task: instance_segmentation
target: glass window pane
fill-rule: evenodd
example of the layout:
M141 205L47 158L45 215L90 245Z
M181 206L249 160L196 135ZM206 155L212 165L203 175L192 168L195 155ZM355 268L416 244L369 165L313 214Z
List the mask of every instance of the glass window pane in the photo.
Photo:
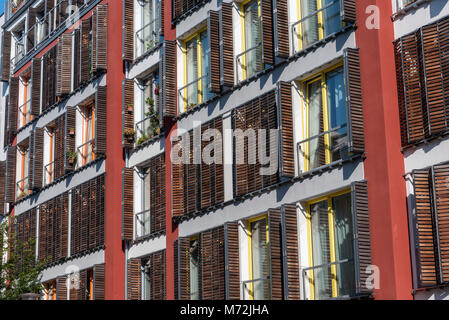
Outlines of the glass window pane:
M319 40L318 25L318 15L316 14L317 8L317 0L301 0L301 16L303 20L299 27L301 28L301 33L302 47L304 48L313 43Z
M209 96L208 86L209 82L209 42L208 35L207 31L203 31L200 36L201 48L202 69L200 74L207 77L202 80L202 97L203 101L204 101L208 100Z
M322 96L321 79L315 81L308 84L307 92L308 94L308 101L309 123L308 129L309 133L308 138L314 138L309 141L309 150L308 154L309 160L309 170L320 166L324 161L324 150L322 142L323 137L316 137L323 131L322 124Z
M150 264L150 260L149 260L145 263L144 272L144 282L143 286L144 292L144 299L147 300L151 300L151 289Z
M190 241L190 300L200 300L199 284L199 280L200 274L199 275L200 252L199 243L198 238Z
M250 227L251 229L251 246L252 278L253 298L256 300L270 299L269 290L269 283L266 278L269 276L268 250L267 237L267 225L265 218L251 223Z
M261 41L260 34L260 28L259 9L257 1L252 1L244 6L244 13L245 45L245 51L254 48L256 49L250 51L245 55L246 73L246 78L250 77L256 73L261 70L261 48L256 48Z
M191 83L198 78L198 68L197 45L197 39L195 38L186 43L186 76L187 84L193 83L186 88L187 94L187 107L198 104L198 82Z
M322 7L325 7L329 5L329 7L323 10L324 30L324 36L327 36L340 30L341 29L340 12L340 1L330 0L322 0Z

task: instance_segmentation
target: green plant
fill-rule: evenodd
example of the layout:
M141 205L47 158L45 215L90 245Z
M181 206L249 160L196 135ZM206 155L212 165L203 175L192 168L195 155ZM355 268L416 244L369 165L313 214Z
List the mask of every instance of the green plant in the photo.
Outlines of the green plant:
M146 134L143 134L143 135L139 137L136 143L138 145L139 145L150 139Z
M160 134L160 127L159 112L154 110L154 108L150 107L148 111L145 114L146 117L149 118L150 123L153 135L157 135ZM154 104L154 99L153 102Z
M126 128L124 131L124 136L127 137L134 137L136 135L136 131L134 129L130 128Z
M154 106L154 102L155 102L153 98L151 97L147 97L145 101L147 105L150 105L148 106L152 107Z
M75 161L73 160L76 160L77 156L77 153L75 151L71 150L67 150L66 153L66 155L67 159Z
M22 191L17 197L17 199L20 199L26 197L28 194L24 191Z
M187 111L191 109L198 104L192 103L188 103L185 108L186 110L184 111Z

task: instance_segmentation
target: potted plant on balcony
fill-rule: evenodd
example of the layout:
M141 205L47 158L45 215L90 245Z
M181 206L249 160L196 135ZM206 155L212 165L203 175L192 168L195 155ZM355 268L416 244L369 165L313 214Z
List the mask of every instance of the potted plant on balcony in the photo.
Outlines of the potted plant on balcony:
M71 150L67 150L66 152L66 156L68 163L70 167L73 167L77 158L77 153L75 151Z
M136 143L138 145L139 145L150 139L145 133L143 135L139 137Z
M68 129L69 133L69 134L72 138L75 134L75 129L72 127Z
M124 135L127 141L131 143L134 143L135 138L136 134L136 131L134 129L130 128L126 128L124 131Z
M159 84L156 84L154 89L154 93L155 95L159 95L160 91Z
M132 105L131 103L127 105L127 112L129 113L133 113L134 108L133 103Z
M24 191L23 191L17 196L17 200L19 200L27 196L28 194Z

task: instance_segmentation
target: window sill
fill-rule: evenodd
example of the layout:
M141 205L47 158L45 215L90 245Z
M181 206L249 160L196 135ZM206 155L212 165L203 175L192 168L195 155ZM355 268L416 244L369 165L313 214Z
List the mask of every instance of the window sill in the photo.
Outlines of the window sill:
M132 242L131 240L131 245L134 245L158 238L165 235L166 233L165 229L160 231L148 234L143 236L135 237L135 238Z
M162 129L160 134L155 136L154 137L147 140L138 145L134 145L136 146L131 150L131 153L135 153L149 145L161 139L166 136L165 135L164 130Z
M405 146L404 145L401 149L402 154L403 153L407 151L414 151L420 148L428 145L434 142L443 140L449 137L449 131L445 131L438 134L416 141L412 142Z
M131 66L133 66L137 64L155 52L161 48L164 42L163 40L156 45L154 46L153 47L137 57L131 62Z
M414 2L413 2L398 10L392 15L391 14L391 19L393 22L405 16L410 12L416 10L417 8L422 6L427 3L431 2L431 0L419 0Z
M206 3L212 1L210 0L204 0L197 4L187 11L183 13L179 16L177 17L173 17L171 22L173 26L174 25L177 25L182 20L183 20L192 14L192 13L200 8L206 4Z

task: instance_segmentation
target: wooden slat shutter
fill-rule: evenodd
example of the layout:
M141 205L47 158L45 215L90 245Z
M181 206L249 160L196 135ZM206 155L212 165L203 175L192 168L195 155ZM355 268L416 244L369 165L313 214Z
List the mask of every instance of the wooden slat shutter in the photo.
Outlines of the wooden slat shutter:
M31 86L32 84L31 93L32 94L31 101L31 114L36 117L40 115L41 103L41 61L43 61L39 58L35 58L32 62L32 73Z
M134 218L134 211L133 207L134 199L134 168L123 168L122 171L122 234L122 240L133 240Z
M96 141L95 146L95 151L94 151L97 156L106 154L106 144L107 136L106 132L107 104L107 86L100 86L97 90L95 98L96 107L95 110L95 137Z
M209 11L209 16L207 22L208 23L207 30L208 34L208 38L210 42L210 47L208 59L209 59L209 88L210 92L216 93L220 93L220 52L219 19L219 11Z
M8 212L5 212L5 192L6 172L6 161L0 161L0 215L4 215ZM2 256L1 253L1 247L2 249L1 242L0 243L0 256ZM0 233L0 242L3 238L1 234Z
M93 299L96 300L105 300L105 263L97 265L94 266L93 277Z
M35 30L36 29L32 28L36 23L36 9L32 8L29 8L28 11L27 18L28 22L27 39L27 53L31 51L34 47L35 34Z
M127 300L141 300L141 260L139 259L129 259L128 262L128 281Z
M351 184L352 208L353 220L354 242L354 262L355 274L356 294L369 294L373 291L365 286L370 273L366 273L367 268L372 265L371 250L370 223L368 200L368 190L366 181L362 181L360 182L355 182Z
M124 131L127 129L134 129L134 79L124 79L122 84L123 88L123 105L122 109L123 119L123 133L122 144L124 148L132 149L134 146L134 142L128 141L124 135ZM128 110L128 106L132 106L132 110Z
M65 118L65 128L64 132L65 146L63 153L64 161L64 170L66 171L74 169L74 166L69 163L66 155L66 151L75 151L75 139L76 131L75 133L76 123L76 106L68 106L66 111ZM71 134L72 131L75 134Z
M280 143L280 174L285 177L294 177L295 174L294 159L295 154L293 136L293 113L291 84L287 82L279 82L277 90L278 98L278 103Z
M285 59L289 57L290 53L289 44L289 33L290 35L288 16L288 0L273 0L274 18L274 23L275 53L276 57Z
M19 77L13 77L10 79L9 92L9 99L8 108L9 112L8 119L8 142L11 143L17 131L18 115L18 107L19 85Z
M73 45L74 50L73 57L74 57L73 62L74 60L73 71L73 86L74 90L79 87L80 82L81 62L80 58L81 54L80 50L81 46L81 39L80 30L79 28L74 30L73 35L74 47Z
M8 203L14 203L15 201L15 195L16 187L15 189L16 179L16 165L17 151L17 147L15 146L11 146L8 149L7 154L7 158L6 181L6 196L5 201Z
M150 225L151 229L151 233L165 232L166 209L165 200L165 154L162 154L152 159L151 158L149 169L150 173L150 197L151 221Z
M56 45L50 49L48 53L44 55L43 60L43 70L42 106L42 110L45 110L50 107L56 102L57 74L57 63L58 45Z
M164 114L166 116L173 117L177 117L177 72L176 67L177 63L176 56L176 41L165 41L164 44L163 69L163 88Z
M35 139L34 131L31 131L28 138L28 145L29 159L28 172L24 173L24 174L28 176L28 180L29 188L30 191L33 190L33 184L34 158L34 137Z
M201 233L201 263L202 293L201 299L205 300L224 300L226 296L225 265L224 240L224 227L219 227Z
M11 71L10 69L11 51L11 32L5 30L3 31L2 40L1 61L1 78L0 80L3 81L7 82L9 79Z
M81 60L80 58L81 63L80 74L81 83L87 82L91 78L91 74L90 65L88 62L91 58L91 50L90 46L92 25L91 17L88 18L81 21L81 39L80 54Z
M175 272L175 279L177 279L177 285L178 291L177 296L178 300L190 300L190 238L179 238L175 244L178 256L174 258L178 260L176 265Z
M108 5L107 4L103 5L98 5L97 8L96 34L96 44L94 45L96 48L96 56L94 68L94 72L101 70L103 71L107 69L107 37L108 15Z
M273 13L272 0L260 0L261 4L261 18L262 40L262 48L263 55L262 60L265 65L274 65L274 45L273 22Z
M222 86L227 87L232 87L234 84L234 63L233 40L233 34L232 13L233 7L232 3L222 2L220 13L220 57L220 81Z
M178 18L183 12L183 0L172 0L172 4L173 8L172 13L172 20L174 20Z
M364 126L363 108L362 99L359 53L358 49L347 48L344 52L345 85L346 97L347 117L349 144L349 152L359 153L363 153L365 149Z
M439 275L440 283L445 283L449 282L449 241L446 239L449 239L449 164L442 165L438 165L433 168L433 179L434 201L436 228L437 239L439 254Z
M3 127L3 131L4 147L6 147L9 143L8 131L8 127L9 119L8 120L9 114L9 95L6 95L5 98L4 117Z
M67 300L67 276L60 276L62 277L58 277L56 281L56 299L59 300Z
M281 210L282 216L282 244L283 268L284 300L300 300L300 284L299 273L300 275L299 266L298 238L297 221L297 215L296 204L287 204L282 206Z
M57 95L60 97L67 95L71 93L72 71L72 46L73 34L63 34L59 40L58 51L59 49L58 60L58 74L57 91Z
M440 51L441 71L443 95L444 102L446 107L445 110L446 126L446 130L449 129L449 106L449 89L449 60L444 53L449 52L449 19L444 19L438 22L438 34Z
M69 209L69 194L70 193L66 192L61 196L61 214L60 212L62 222L61 225L61 232L60 230L61 237L60 242L61 240L61 259L66 258L68 254L68 237L69 231L68 227Z
M91 38L92 44L91 49L90 60L92 73L95 74L97 71L96 65L97 49L97 22L98 24L97 17L97 10L96 8L92 11L91 22L92 23Z
M340 10L341 20L350 23L354 23L356 20L356 0L344 0L340 2L341 7Z
M76 284L79 286L74 285L76 286L70 288L70 300L87 300L87 292L86 288L87 280L87 270L83 270L79 272L79 279L76 279L76 276L75 279L80 281Z
M43 176L43 164L44 142L44 128L35 128L33 135L34 136L33 141L33 149L32 153L33 157L32 158L30 154L30 160L32 161L32 165L30 165L30 169L32 166L32 175L28 176L31 177L31 181L29 181L30 185L33 190L42 188Z
M224 224L225 257L225 272L226 294L226 300L240 300L240 286L239 255L239 233L238 229L239 227L238 222L229 222Z
M134 0L124 0L123 3L123 60L129 61L133 61L134 57Z
M184 188L184 165L181 160L180 163L176 163L172 162L172 217L181 217L185 213ZM177 145L182 145L181 140L173 144L172 148L177 148Z
M271 296L270 298L273 300L282 300L283 296L284 296L282 278L282 233L281 224L282 220L280 207L277 209L270 209L268 212L269 236L269 257L270 269L269 269Z
M402 51L401 40L396 40L394 43L395 62L396 70L397 89L399 109L400 124L401 134L401 142L403 146L408 145L407 122L407 115L405 106L404 83L402 68Z
M165 267L165 250L163 250L158 252L154 253L150 256L150 276L151 286L150 284L151 290L151 300L166 300L166 291L165 286L166 288Z

